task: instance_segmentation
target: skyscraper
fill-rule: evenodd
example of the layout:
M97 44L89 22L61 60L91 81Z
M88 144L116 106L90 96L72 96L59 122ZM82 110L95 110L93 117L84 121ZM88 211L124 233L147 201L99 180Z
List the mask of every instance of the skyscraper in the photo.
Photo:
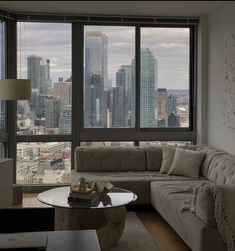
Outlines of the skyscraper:
M84 102L84 127L107 127L107 93L108 89L107 68L107 38L105 34L96 30L91 32L86 32L85 43L85 79L84 83L85 85L84 89L85 93Z
M157 93L157 98L156 96L157 102L157 112L158 126L161 127L167 127L168 115L168 93L166 88L158 88Z
M0 101L0 129L4 129L5 127L5 102L4 101Z
M168 114L175 113L176 115L177 111L177 98L173 95L172 94L168 96Z
M45 110L45 120L46 118L45 127L48 128L58 128L59 126L60 107L60 101L56 99L52 98L45 100L45 105L46 109Z
M180 119L179 115L176 115L176 114L172 112L173 113L169 114L168 119L168 127L180 127Z
M41 90L40 91L40 93L44 93L45 94L47 93L49 89L51 89L52 82L50 78L50 60L48 59L46 60L39 56L31 55L27 57L27 73L28 79L30 79L32 83L32 88Z
M62 81L57 82L53 84L53 96L55 99L59 99L61 102L61 106L64 107L72 104L72 83L70 82L65 81L65 83L62 79Z
M36 89L40 89L41 69L40 67L42 58L39 56L31 55L27 57L27 73L28 79L30 79L32 84L32 88Z
M122 65L116 74L116 86L113 90L113 104L112 123L112 127L128 127L128 113L130 109L131 105L130 106L130 101L131 95L130 97L131 90L130 92L131 86L131 66L126 65Z
M71 105L68 105L62 109L60 113L59 124L59 133L62 134L69 134L71 133L71 129L72 123L71 125L72 118L71 109Z
M40 69L40 87L40 93L47 94L50 89L51 91L52 87L52 80L50 78L50 61L48 58L47 60L43 59L41 60Z
M158 75L157 64L157 60L152 51L148 48L141 48L141 61L140 84L140 127L156 127L157 123L157 116L155 116L156 103L155 92L157 88L157 79ZM132 77L131 84L131 126L134 127L135 125L135 98L134 100L135 94L135 58L132 61L132 70L131 77Z

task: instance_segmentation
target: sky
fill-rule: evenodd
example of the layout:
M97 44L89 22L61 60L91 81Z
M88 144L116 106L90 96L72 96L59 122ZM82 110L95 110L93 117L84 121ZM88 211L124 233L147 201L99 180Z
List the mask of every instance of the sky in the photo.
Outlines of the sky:
M27 77L26 72L26 64L27 56L33 54L50 60L51 71L51 77L53 82L57 82L59 77L66 79L71 76L71 24L67 23L18 23L18 30L17 34L18 46L18 78L23 78ZM157 87L172 89L185 89L189 88L189 28L141 28L141 48L150 48L157 60L158 64L158 80ZM85 26L85 31L101 31L108 37L108 79L111 79L114 87L115 85L116 73L121 65L130 65L135 53L135 28L130 26Z

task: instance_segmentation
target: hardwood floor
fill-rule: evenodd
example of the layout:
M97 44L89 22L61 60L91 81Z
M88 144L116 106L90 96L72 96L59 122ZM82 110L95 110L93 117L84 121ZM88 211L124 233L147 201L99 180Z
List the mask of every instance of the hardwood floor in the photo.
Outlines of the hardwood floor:
M175 232L157 212L151 207L140 208L132 207L127 210L134 210L151 235L154 242L156 242L160 249L160 251L190 251L189 247L185 244ZM37 199L37 193L24 193L23 200L23 204L16 207L49 207L49 206L39 202Z
M191 250L181 239L176 233L162 217L153 209L153 210L142 211L138 211L136 212L138 216L149 232L153 239L155 243L159 246L160 250L161 251L189 251Z

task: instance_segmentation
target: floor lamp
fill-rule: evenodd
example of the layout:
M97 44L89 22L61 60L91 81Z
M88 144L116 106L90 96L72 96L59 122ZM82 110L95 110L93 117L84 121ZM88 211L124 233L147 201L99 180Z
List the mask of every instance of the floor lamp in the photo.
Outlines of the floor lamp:
M0 101L21 100L27 100L31 98L31 84L30 80L26 79L6 79L4 80L0 80ZM0 207L7 207L12 206L13 202L13 159L9 158L0 158Z

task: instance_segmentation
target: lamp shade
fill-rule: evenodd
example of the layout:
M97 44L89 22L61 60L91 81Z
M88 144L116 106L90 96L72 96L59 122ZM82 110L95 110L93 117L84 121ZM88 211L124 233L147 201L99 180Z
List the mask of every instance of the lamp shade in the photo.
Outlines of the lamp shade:
M6 79L4 80L0 80L0 100L27 100L31 98L31 81L28 79Z

